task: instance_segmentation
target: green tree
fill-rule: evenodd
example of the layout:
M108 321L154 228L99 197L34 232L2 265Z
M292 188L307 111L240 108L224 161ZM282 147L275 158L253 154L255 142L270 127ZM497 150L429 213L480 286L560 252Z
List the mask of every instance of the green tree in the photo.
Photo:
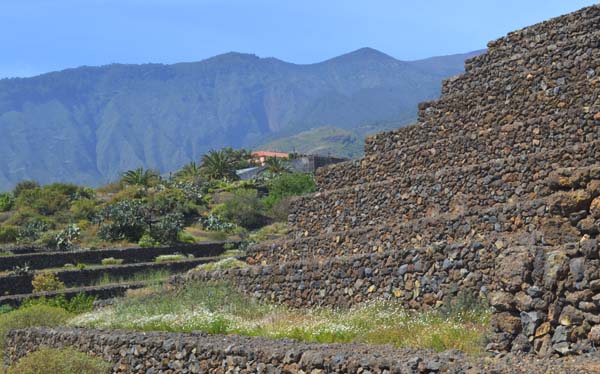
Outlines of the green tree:
M233 192L233 196L228 200L224 202L220 213L222 214L223 218L240 226L251 229L259 227L264 224L265 218L263 214L263 206L262 202L258 196L257 190L251 189L240 189Z
M289 173L291 170L287 160L280 158L273 157L269 157L265 162L266 169L264 169L260 174L266 174L272 177L280 175L285 173Z
M14 207L14 197L12 193L8 192L3 192L5 193L0 193L0 212L4 212L9 211Z
M230 181L237 180L238 178L235 172L236 171L234 161L226 150L215 151L217 150L211 150L202 157L201 166L203 174L207 176L209 179L216 180L223 180Z
M175 179L180 181L193 182L197 182L201 179L202 172L201 167L195 162L193 161L181 167L183 168L175 174Z
M39 183L38 183L34 181L22 181L18 183L17 184L13 191L13 196L18 197L23 191L35 189L40 187Z
M230 159L235 169L242 169L251 167L256 165L251 150L243 149L235 149L228 147L221 150L226 153Z
M157 171L150 169L138 168L136 169L127 171L122 175L121 182L126 185L138 185L147 188L152 186L159 182L159 175Z

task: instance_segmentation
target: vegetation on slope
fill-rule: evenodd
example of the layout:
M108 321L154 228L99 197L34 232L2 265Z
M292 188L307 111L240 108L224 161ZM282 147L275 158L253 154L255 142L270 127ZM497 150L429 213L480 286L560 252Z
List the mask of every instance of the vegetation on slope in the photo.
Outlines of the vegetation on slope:
M422 313L410 313L394 302L372 302L350 309L334 309L319 308L296 310L256 301L233 290L225 284L213 283L191 283L180 289L167 291L161 290L120 300L113 306L80 315L69 323L73 325L106 328L188 332L196 330L224 334L237 334L275 338L292 338L305 341L349 343L359 342L434 349L438 351L458 349L468 353L478 354L484 351L484 336L487 330L489 310L465 297L445 309Z
M138 169L126 171L118 182L95 189L62 183L56 183L43 186L31 181L19 182L12 192L0 194L0 242L9 250L11 245L33 245L60 250L66 250L78 247L127 246L136 245L146 247L180 242L189 243L205 240L223 240L229 238L249 238L249 231L278 222L286 222L289 197L314 191L315 185L312 176L304 174L290 174L284 161L270 162L267 171L254 181L238 181L234 170L254 165L249 151L226 149L208 152L198 164L190 163L167 178L162 178L154 170Z

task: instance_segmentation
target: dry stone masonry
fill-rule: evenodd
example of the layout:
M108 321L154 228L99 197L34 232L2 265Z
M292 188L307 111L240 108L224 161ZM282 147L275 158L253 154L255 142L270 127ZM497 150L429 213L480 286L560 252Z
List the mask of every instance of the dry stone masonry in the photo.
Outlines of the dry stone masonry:
M595 6L514 32L489 44L487 53L467 61L465 74L445 81L439 100L420 104L418 124L367 138L364 159L321 168L317 173L319 192L295 200L289 219L293 232L284 239L257 245L247 252L252 268L189 274L192 279L229 279L237 288L257 297L298 307L317 305L349 306L374 298L396 299L411 309L437 308L463 292L485 297L495 309L488 350L530 352L540 355L567 355L592 351L600 341L600 263L597 240L600 224L600 6Z
M523 358L516 362L512 357L499 358L480 358L470 357L457 351L438 353L433 351L358 344L333 344L305 343L284 339L269 339L252 337L213 335L198 333L183 334L173 333L118 331L68 328L54 329L38 328L14 331L9 334L6 352L7 363L13 363L28 352L43 346L61 347L76 347L80 350L113 363L112 373L143 373L148 374L171 373L209 373L214 374L237 373L277 374L282 373L348 373L399 374L422 373L558 373L589 373L591 369L600 368L600 360L597 355L589 356L569 357L557 360Z

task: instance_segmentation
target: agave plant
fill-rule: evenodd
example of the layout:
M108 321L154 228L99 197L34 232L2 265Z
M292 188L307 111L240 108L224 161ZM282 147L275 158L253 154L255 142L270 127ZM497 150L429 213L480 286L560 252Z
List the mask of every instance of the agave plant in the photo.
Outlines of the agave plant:
M207 176L209 179L218 180L224 180L229 181L237 179L234 163L228 152L211 150L201 158L201 167L203 174Z
M159 175L156 171L151 169L138 168L136 169L127 171L122 175L121 182L127 185L137 185L142 186L145 188L149 187L155 184L159 181Z

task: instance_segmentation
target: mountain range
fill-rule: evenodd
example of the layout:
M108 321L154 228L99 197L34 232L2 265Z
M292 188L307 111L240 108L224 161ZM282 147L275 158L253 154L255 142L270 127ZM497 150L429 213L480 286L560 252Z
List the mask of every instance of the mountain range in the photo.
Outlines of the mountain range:
M302 65L240 53L228 53L197 62L172 64L112 65L74 68L27 78L0 79L0 191L10 189L20 180L35 180L41 183L64 181L93 186L117 179L122 172L141 166L166 173L200 157L209 150L226 146L254 148L261 145L276 147L298 147L298 138L323 139L354 145L350 152L343 146L315 146L316 150L358 157L356 143L361 144L364 134L411 123L414 119L418 102L435 98L439 95L441 79L463 72L464 60L483 51L413 61L401 61L369 47L318 63Z

